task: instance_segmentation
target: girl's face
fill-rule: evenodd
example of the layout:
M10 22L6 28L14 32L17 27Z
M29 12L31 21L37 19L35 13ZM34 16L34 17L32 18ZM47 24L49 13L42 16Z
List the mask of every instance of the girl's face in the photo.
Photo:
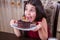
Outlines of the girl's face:
M31 22L33 22L35 20L36 16L36 11L35 6L31 5L32 4L27 4L25 8L25 15L27 19Z

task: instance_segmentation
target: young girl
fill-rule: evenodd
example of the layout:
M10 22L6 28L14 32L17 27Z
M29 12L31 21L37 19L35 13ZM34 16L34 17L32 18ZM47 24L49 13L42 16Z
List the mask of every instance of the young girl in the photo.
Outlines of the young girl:
M48 38L48 33L47 24L46 17L42 4L40 0L29 0L25 2L24 7L24 14L27 20L31 21L29 22L33 22L37 23L36 28L36 29L30 31L26 31L24 32L25 36L26 37L38 39L41 40L39 39L43 40L47 40ZM17 29L13 28L15 33L17 37L20 37L21 35L21 31L20 31ZM11 19L10 24L14 24L17 23L17 20L12 20Z

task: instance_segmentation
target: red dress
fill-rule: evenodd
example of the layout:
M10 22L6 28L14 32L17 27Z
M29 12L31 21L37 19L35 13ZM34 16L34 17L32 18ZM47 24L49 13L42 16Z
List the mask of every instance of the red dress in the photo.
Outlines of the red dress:
M27 33L28 37L33 38L39 38L38 31L34 32L35 31L28 31Z
M28 37L33 38L39 38L38 31L28 31L27 33ZM38 25L38 22L37 23Z

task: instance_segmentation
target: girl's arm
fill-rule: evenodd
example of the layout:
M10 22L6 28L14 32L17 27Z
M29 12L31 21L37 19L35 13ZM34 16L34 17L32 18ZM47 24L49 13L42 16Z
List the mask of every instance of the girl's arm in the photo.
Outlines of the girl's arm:
M21 35L21 33L18 29L14 28L13 27L15 35L18 37L22 36ZM17 24L17 20L11 20L10 23L10 25L15 24Z
M48 38L48 31L47 26L47 22L45 18L43 18L42 23L42 27L38 30L39 36L42 40L47 40Z
M21 33L18 29L14 28L12 29L14 29L14 33L17 37L21 37Z

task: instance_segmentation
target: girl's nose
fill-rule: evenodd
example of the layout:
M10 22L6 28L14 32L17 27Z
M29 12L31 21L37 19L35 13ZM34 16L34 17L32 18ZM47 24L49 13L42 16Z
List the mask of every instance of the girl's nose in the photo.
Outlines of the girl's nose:
M30 12L28 10L27 14L30 15Z

